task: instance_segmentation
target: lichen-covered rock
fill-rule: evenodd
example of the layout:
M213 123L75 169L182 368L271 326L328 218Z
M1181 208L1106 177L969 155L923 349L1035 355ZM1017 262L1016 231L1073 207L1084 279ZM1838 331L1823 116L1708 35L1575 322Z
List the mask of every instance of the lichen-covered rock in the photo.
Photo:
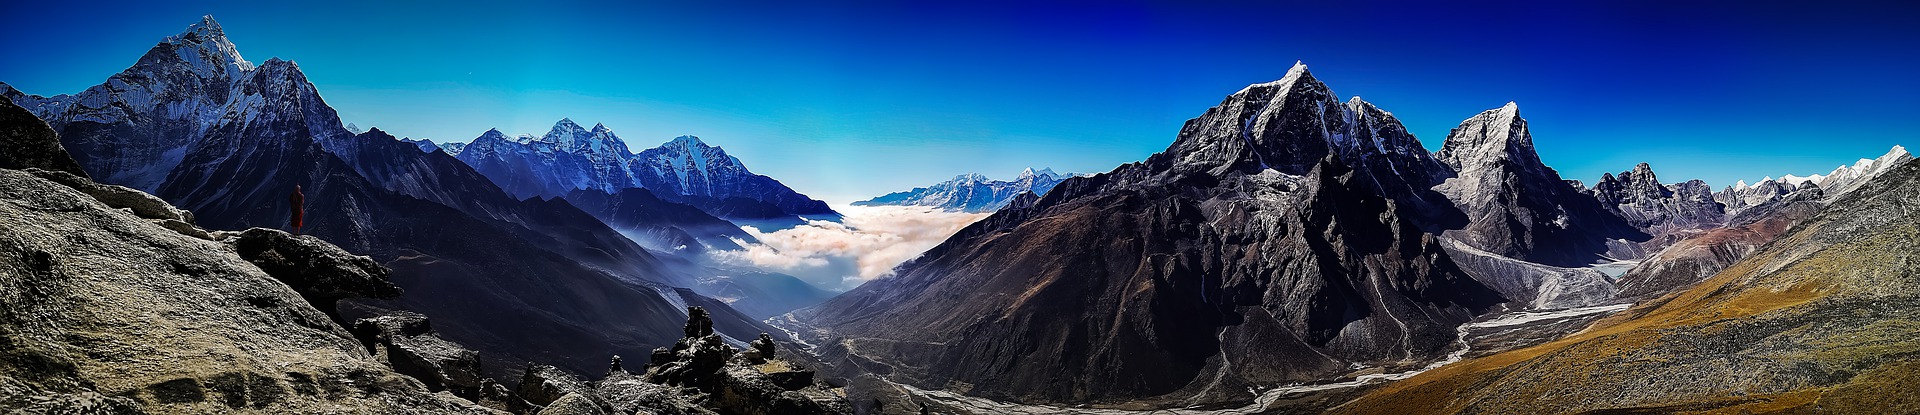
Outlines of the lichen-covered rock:
M596 396L584 393L569 393L542 409L536 414L543 415L603 415L612 413L613 409L610 405Z
M62 171L31 169L26 171L34 175L78 190L111 207L127 209L142 218L158 220L174 220L191 224L195 220L190 212L175 207L160 198L138 190L122 186L94 182L87 178Z
M693 402L694 395L704 394L696 389L670 386L647 382L639 375L621 372L613 374L598 382L595 391L612 405L617 413L629 413L640 411L661 415L710 415L716 413Z
M482 378L477 403L488 408L519 414L523 414L536 412L540 407L534 405L517 395L511 390L489 378Z
M483 383L478 353L441 338L434 333L427 318L416 313L400 312L395 314L358 320L352 329L353 333L377 359L385 360L395 371L418 379L433 391L447 390L458 396L478 402Z
M813 384L813 370L795 368L786 361L746 358L708 327L707 315L698 307L690 307L686 333L697 336L682 339L672 347L657 350L645 373L631 373L616 367L603 379L590 383L580 381L569 374L547 366L531 366L522 380L520 392L530 403L549 405L541 413L592 413L604 403L604 410L622 414L635 413L668 415L755 414L842 414L853 413L844 396ZM771 344L771 337L763 335L762 339Z
M16 170L0 169L0 407L33 412L78 413L215 413L242 411L289 413L491 413L451 395L433 393L417 381L394 372L375 361L348 333L289 287L219 243L182 235L66 185Z
M751 348L745 356L751 362L757 364L776 357L776 344L768 333L761 333L757 339L750 343Z
M522 377L517 390L518 394L532 404L546 406L570 393L577 393L589 391L593 388L584 381L572 374L553 366L547 365L532 365L527 368Z
M682 386L699 386L708 384L736 353L735 349L729 345L718 335L709 334L703 337L683 339L676 347L675 359L651 370L647 380L659 384Z
M368 257L351 254L340 248L314 237L305 235L294 236L283 231L263 228L251 228L222 240L243 258L257 266L268 274L292 287L316 307L332 316L337 316L334 303L341 299L362 297L373 298L390 298L398 296L402 291L387 278L389 271Z

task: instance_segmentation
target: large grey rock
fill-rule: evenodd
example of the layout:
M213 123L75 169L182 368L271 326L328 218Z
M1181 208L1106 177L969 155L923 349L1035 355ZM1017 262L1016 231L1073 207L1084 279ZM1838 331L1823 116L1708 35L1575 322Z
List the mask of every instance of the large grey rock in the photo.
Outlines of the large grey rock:
M279 230L260 228L252 228L233 235L224 235L223 241L242 257L299 292L317 308L337 317L335 302L347 298L394 298L402 291L388 279L389 270L365 256L354 255L312 236L303 235L295 236Z
M710 415L715 413L690 399L690 395L697 395L703 393L696 389L670 386L647 382L641 376L623 372L612 374L596 383L595 392L609 402L618 413L631 413L637 411L643 411L659 415Z
M189 224L194 223L194 217L190 212L176 208L162 199L138 190L122 186L94 182L86 177L62 171L42 170L27 170L38 177L59 183L80 191L111 207L127 209L136 215L146 219L179 221Z
M589 391L593 388L585 381L552 365L530 365L523 374L517 389L519 395L535 405L548 405L566 395L572 393L580 393Z
M400 312L395 314L361 319L357 321L352 329L353 333L376 359L384 360L397 372L418 379L433 391L447 390L458 396L478 402L484 385L478 353L442 338L434 333L427 318L416 313Z
M537 415L603 415L612 413L613 409L608 403L594 395L579 393L569 393L539 411Z
M243 411L302 413L490 413L452 396L432 393L417 381L396 373L373 360L349 333L303 299L299 293L216 242L184 236L72 188L16 170L0 169L0 362L0 406L34 412L76 413L217 413Z

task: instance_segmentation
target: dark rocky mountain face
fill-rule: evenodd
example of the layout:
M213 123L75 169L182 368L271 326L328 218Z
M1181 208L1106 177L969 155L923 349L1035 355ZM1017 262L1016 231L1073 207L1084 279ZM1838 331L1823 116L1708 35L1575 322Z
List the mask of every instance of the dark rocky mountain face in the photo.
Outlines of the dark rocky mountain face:
M1152 397L1161 402L1206 403L1248 398L1250 386L1321 379L1353 371L1353 365L1408 365L1439 356L1454 339L1453 327L1506 300L1459 269L1398 200L1383 195L1438 202L1416 184L1444 174L1408 177L1367 170L1375 166L1420 166L1434 163L1411 138L1371 122L1338 100L1299 65L1280 81L1248 87L1189 123L1168 151L1104 174L1066 180L1043 197L1024 196L900 268L898 276L869 283L796 315L799 320L827 331L820 352L831 363L874 371L895 380L930 387L968 386L970 394L1003 399L1066 402Z
M740 249L741 245L734 241L757 242L755 238L733 223L717 218L691 206L663 200L644 188L626 188L611 194L595 190L578 190L564 195L567 201L655 251L699 253L709 249Z
M1606 208L1626 221L1630 225L1653 237L1639 244L1615 243L1608 256L1619 259L1638 259L1659 251L1680 239L1701 231L1720 227L1725 223L1727 215L1725 206L1716 200L1710 186L1699 180L1692 180L1671 185L1662 184L1647 163L1640 163L1631 170L1618 175L1606 174L1588 192Z
M1520 117L1517 106L1511 104L1486 111L1463 122L1451 132L1436 157L1458 173L1435 188L1455 202L1468 216L1466 227L1441 233L1476 248L1502 256L1555 266L1576 267L1594 263L1608 250L1608 240L1624 239L1637 242L1647 240L1647 236L1604 208L1598 201L1570 186L1553 170L1542 163L1534 149L1526 121Z
M82 155L80 164L103 181L127 180L194 212L201 222L219 228L284 227L289 209L287 196L296 184L306 188L306 232L373 258L395 270L393 280L410 294L390 300L363 301L342 309L343 314L364 313L373 308L403 308L434 316L440 334L479 348L496 372L523 361L548 362L579 371L595 370L607 354L640 352L679 339L675 326L684 301L705 301L671 286L697 286L695 279L675 270L591 216L562 201L514 200L465 164L440 152L428 153L377 130L352 136L292 62L271 59L256 68L240 59L210 19L155 47L136 66L77 96L35 97L7 89L16 102L26 101ZM746 339L769 328L730 310L716 315L730 335Z

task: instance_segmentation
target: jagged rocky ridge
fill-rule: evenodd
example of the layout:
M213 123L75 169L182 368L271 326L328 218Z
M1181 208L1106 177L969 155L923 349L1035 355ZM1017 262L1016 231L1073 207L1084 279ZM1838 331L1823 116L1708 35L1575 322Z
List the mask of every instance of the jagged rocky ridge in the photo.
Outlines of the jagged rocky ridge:
M1059 183L1072 175L1061 175L1049 169L1034 170L1030 168L1023 171L1012 181L991 180L980 174L967 174L927 187L892 193L867 200L854 202L854 206L929 206L968 212L993 212L1012 202L1013 198L1025 192L1030 192L1036 195L1043 195Z
M671 322L679 317L681 303L710 301L681 287L701 288L696 276L668 266L636 244L565 201L515 200L462 162L441 153L424 153L378 129L350 135L294 63L273 58L257 67L241 58L210 17L157 45L130 68L79 94L44 97L23 94L5 86L0 92L54 127L82 167L101 181L147 190L192 211L202 224L218 228L281 227L286 224L287 195L296 184L306 187L307 232L396 269L392 280L415 296L350 302L340 311L352 318L385 309L406 309L437 316L438 333L485 351L497 378L522 361L543 361L581 371L599 367L599 356L643 351L679 338ZM715 303L721 331L746 336L768 330L762 323Z
M631 188L644 188L663 200L692 205L711 215L732 220L786 219L799 216L820 217L838 216L825 203L804 196L769 177L750 172L738 159L691 136L681 136L660 146L635 153L609 128L596 123L590 130L563 118L546 135L510 137L493 128L463 147L450 152L518 197L562 197L583 189L612 194Z
M1439 357L1454 340L1453 327L1508 300L1461 269L1425 229L1459 225L1461 215L1433 186L1453 175L1385 112L1357 99L1342 103L1301 65L1276 82L1249 86L1187 124L1167 151L1104 174L1069 179L1038 199L1019 199L900 268L896 277L874 281L796 315L803 332L822 333L817 351L835 367L857 366L894 380L937 389L962 385L971 395L1024 401L1073 402L1147 398L1166 403L1192 404L1246 400L1252 387L1329 378L1362 367L1412 365Z

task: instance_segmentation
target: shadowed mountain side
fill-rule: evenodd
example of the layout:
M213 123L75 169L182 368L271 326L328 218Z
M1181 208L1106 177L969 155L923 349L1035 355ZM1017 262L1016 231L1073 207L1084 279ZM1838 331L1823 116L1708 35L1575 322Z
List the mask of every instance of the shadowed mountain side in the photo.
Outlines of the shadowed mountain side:
M757 242L755 238L733 223L712 216L692 206L663 200L646 189L626 188L611 194L595 190L578 190L564 195L567 201L638 241L644 246L655 251L700 253L708 249L726 250L741 249L741 245L734 241Z
M1151 397L1216 402L1247 398L1247 386L1316 379L1347 371L1350 363L1389 364L1435 357L1454 339L1451 327L1504 300L1458 271L1432 238L1393 214L1392 203L1351 187L1352 172L1329 158L1300 179L1276 174L1213 176L1172 173L1143 178L1151 166L1171 159L1163 155L1090 178L1071 178L1038 201L1017 201L902 267L899 276L874 281L799 314L800 320L821 325L841 336L821 348L830 363L862 366L901 381L934 387L971 386L970 395L1029 401L1083 401Z

